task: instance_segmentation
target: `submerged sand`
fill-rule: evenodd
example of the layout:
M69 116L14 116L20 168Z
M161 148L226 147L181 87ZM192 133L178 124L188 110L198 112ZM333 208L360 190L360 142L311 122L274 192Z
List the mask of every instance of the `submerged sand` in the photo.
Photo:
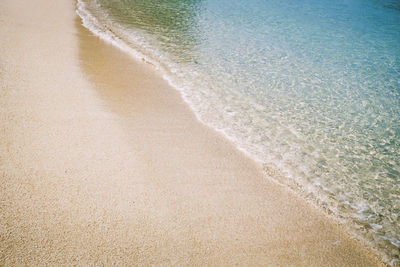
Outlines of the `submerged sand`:
M69 0L38 0L34 1L2 0L0 6L0 265L150 265L248 265L357 266L375 266L380 264L375 255L347 235L341 227L285 188L272 182L264 176L261 167L238 151L232 143L198 121L176 91L167 84L151 66L135 61L119 50L103 42L82 27L74 11L75 3Z

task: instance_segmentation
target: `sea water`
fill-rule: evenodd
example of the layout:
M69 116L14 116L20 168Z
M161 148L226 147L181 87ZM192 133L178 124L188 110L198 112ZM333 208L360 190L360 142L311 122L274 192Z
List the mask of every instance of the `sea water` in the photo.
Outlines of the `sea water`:
M78 0L78 14L82 17L84 25L98 35L137 57L155 65L169 82L179 91L201 121L221 132L249 156L263 164L269 177L288 186L342 222L354 234L367 241L385 255L385 260L393 265L399 264L400 238L400 2L396 0L192 0Z

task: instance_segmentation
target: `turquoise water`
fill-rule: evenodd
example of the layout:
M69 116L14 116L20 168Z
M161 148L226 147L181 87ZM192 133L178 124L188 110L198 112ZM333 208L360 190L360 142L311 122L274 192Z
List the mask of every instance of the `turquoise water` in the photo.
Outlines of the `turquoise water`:
M279 182L288 186L345 224L351 232L372 243L375 248L384 253L387 261L393 265L400 264L400 14L400 2L384 0L300 0L296 1L258 0L80 0L77 13L83 18L84 25L100 36L135 56L147 60L158 67L166 79L180 91L200 120L223 133L247 154L264 165L266 173Z

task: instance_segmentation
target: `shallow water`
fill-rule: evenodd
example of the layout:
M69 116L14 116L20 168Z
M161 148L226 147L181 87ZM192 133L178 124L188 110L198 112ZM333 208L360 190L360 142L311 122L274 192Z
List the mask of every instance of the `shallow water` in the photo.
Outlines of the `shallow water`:
M239 148L264 165L267 173L321 207L347 225L351 231L361 235L386 255L388 262L394 265L399 260L400 238L400 7L399 1L355 0L308 0L296 1L256 0L238 1L216 0L81 0L78 11L86 27L125 50L156 65L170 82L180 91L201 121L220 131L237 144Z

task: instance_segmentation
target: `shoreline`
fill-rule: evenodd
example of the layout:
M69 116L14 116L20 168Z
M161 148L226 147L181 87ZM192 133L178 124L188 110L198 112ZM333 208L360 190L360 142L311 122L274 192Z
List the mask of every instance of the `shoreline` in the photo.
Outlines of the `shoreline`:
M81 26L72 2L67 0L54 3L48 0L40 0L40 4L6 0L1 4L0 19L6 23L0 28L5 41L1 46L1 89L1 122L1 218L2 224L0 254L0 264L117 264L146 265L150 264L231 265L353 265L366 266L381 265L374 254L346 234L342 228L285 188L265 179L260 166L246 157L218 133L200 123L176 91L150 66L134 60L114 47L103 42ZM50 14L43 17L43 10Z
M151 66L157 76L161 76L171 88L179 93L178 97L190 108L189 112L194 114L195 117L201 124L215 132L230 143L246 157L261 168L265 178L278 185L284 187L316 209L329 219L340 225L350 237L356 240L375 253L387 263L392 261L396 262L396 255L390 254L392 249L397 249L392 241L374 235L371 231L362 233L359 224L356 225L354 218L343 216L339 211L339 201L330 199L331 195L323 190L317 188L304 190L311 185L304 182L294 181L288 180L282 172L278 168L270 166L266 166L261 159L254 154L247 150L241 141L234 137L224 130L218 129L217 124L204 120L199 109L198 105L191 101L184 89L175 83L168 65L154 59L160 55L158 52L152 55L150 51L141 47L144 43L137 38L131 39L121 32L121 25L116 28L118 30L113 30L113 25L107 24L111 22L104 18L106 14L98 10L99 6L88 4L89 1L77 0L77 13L82 22L77 24L84 26L87 30L107 44L116 48L134 60ZM368 224L366 228L372 227Z

